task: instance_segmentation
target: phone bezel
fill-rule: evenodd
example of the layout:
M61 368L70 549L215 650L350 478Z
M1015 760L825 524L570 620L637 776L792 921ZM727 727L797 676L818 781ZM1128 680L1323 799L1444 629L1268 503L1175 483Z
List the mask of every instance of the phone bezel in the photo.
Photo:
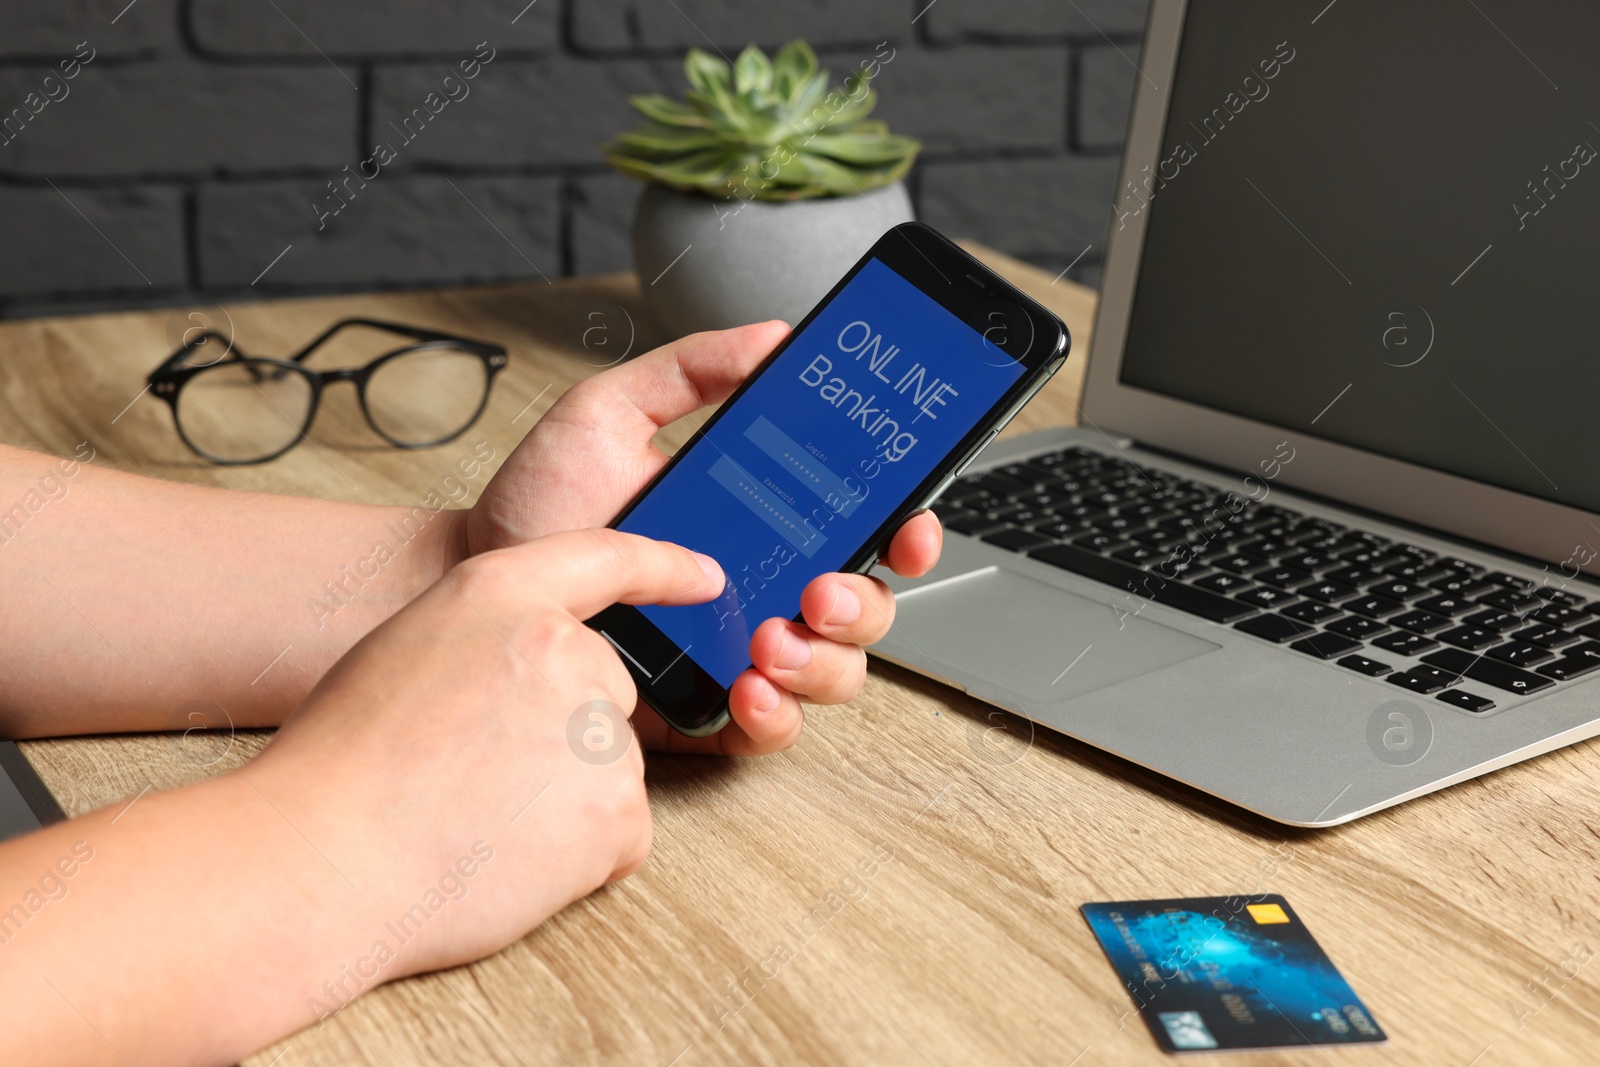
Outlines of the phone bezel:
M861 574L877 562L890 537L912 512L927 505L953 474L964 466L1065 361L1070 348L1070 332L1057 317L929 226L912 221L888 230L749 376L657 474L611 522L612 528L621 523L707 434L871 260L876 259L964 322L977 305L1000 298L1021 306L1031 320L1035 342L1019 360L1024 373L934 466L926 477L852 555L841 571ZM592 617L588 624L611 640L634 678L639 696L674 729L688 736L705 736L720 730L729 720L728 691L634 607L615 604ZM650 676L625 648L636 646L643 643L664 644L681 654L658 676Z

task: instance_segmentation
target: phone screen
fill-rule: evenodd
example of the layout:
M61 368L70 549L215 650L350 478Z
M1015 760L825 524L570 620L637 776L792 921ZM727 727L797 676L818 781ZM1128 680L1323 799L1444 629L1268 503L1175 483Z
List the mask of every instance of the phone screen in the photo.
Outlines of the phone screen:
M729 580L721 596L702 605L639 608L648 619L725 689L748 667L750 634L765 618L796 616L802 590L814 577L843 567L1024 374L1024 366L875 257L869 260L654 487L617 525L621 530L683 545L717 559Z

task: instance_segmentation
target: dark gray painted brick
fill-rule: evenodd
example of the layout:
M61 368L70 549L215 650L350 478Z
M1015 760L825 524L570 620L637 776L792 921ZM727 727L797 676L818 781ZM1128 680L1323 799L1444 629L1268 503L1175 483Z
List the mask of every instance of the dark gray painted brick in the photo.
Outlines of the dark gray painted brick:
M1080 146L1090 150L1119 148L1124 142L1129 109L1138 73L1127 55L1108 45L1084 47L1080 60L1080 81L1077 102L1077 138Z
M1078 36L1100 38L1101 34L1137 34L1143 31L1146 5L1144 0L1040 0L939 0L920 20L927 25L930 36L936 40Z
M478 43L486 41L494 48L541 49L555 47L559 17L559 0L539 0L512 24L525 0L412 0L402 3L361 0L276 0L272 3L234 0L194 0L190 19L194 36L202 50L232 56L301 56L321 62L322 55L338 57L436 54L469 57Z
M601 163L603 143L644 121L627 103L628 95L664 91L677 96L683 88L681 73L675 63L631 60L582 61L555 58L529 61L497 60L479 74L466 98L447 104L408 144L394 128L440 86L444 69L428 63L381 68L374 76L372 134L389 142L400 155L396 165L435 164L521 165L592 164Z
M0 187L0 284L0 292L12 297L56 293L172 288L185 284L181 193L173 188L152 187L123 191L78 189L24 188Z
M932 163L923 168L920 183L919 217L953 237L971 238L1023 257L1063 254L1068 262L1089 244L1094 244L1086 259L1101 253L1111 219L1111 206L1119 162L1109 158L1062 157L1054 159Z
M1066 142L1067 54L1065 46L994 49L974 47L929 51L901 48L883 65L874 85L880 95L876 116L887 121L894 132L921 137L928 153L1006 148L1060 149Z
M305 165L339 165L349 159L356 143L358 95L334 70L304 67L276 68L207 65L185 61L84 68L66 99L46 106L14 141L0 149L0 171L23 175L94 176L197 172L220 168L243 170ZM0 101L20 100L39 83L40 72L30 68L0 70Z
M559 268L559 178L455 178L381 173L363 189L352 182L353 198L319 230L315 203L326 203L327 187L318 181L275 181L217 184L201 189L197 224L201 283L206 286L246 286L289 245L293 246L256 287L355 289L371 286L442 284L555 275Z
M48 59L69 57L80 42L87 41L95 50L96 58L170 49L178 44L178 20L176 0L141 0L124 10L127 0L8 0L4 10L5 26L0 38L0 58L19 56Z
M603 174L583 177L576 182L570 208L572 274L605 273L632 269L631 231L633 212L644 183L619 174Z
M909 36L911 14L904 0L673 0L571 0L574 44L581 49L603 51L638 49L722 48L730 58L746 44L754 43L769 49L800 36L816 47L837 44L870 44Z

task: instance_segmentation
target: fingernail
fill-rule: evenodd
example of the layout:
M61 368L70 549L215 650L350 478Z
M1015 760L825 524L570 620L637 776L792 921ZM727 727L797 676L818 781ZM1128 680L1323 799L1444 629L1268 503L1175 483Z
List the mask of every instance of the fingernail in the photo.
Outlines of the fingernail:
M769 714L777 710L781 699L780 695L776 687L767 681L763 687L764 691L762 695L755 703L755 709L764 714Z
M786 630L783 634L781 644L774 661L776 668L787 670L797 670L806 666L812 658L812 650L810 642Z
M727 584L724 572L716 560L705 554L694 552L693 554L708 579L714 582L720 588Z
M845 625L855 622L860 617L862 610L861 600L854 591L847 586L840 584L835 601L825 621L832 625Z

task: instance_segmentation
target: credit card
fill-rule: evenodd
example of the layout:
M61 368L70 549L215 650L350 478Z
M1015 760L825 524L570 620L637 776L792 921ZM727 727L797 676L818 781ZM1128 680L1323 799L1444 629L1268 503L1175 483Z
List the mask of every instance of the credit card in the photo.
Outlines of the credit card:
M1385 1042L1387 1037L1282 895L1263 895L1083 904L1081 910L1161 1048L1174 1052Z

